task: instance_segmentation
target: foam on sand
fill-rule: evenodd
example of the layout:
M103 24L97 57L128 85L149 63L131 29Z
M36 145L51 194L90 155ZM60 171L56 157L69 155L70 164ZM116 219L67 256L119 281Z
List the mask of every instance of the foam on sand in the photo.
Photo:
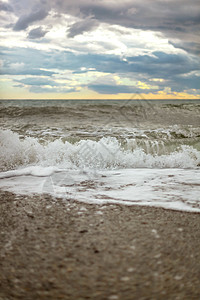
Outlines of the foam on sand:
M190 212L200 212L200 185L199 181L200 175L200 170L180 169L127 169L96 171L87 170L83 171L77 170L62 170L60 169L31 167L15 171L1 173L0 189L13 192L17 194L29 195L32 194L48 194L57 198L61 198L66 201L76 200L87 203L98 204L115 203L127 205L137 205L159 207Z

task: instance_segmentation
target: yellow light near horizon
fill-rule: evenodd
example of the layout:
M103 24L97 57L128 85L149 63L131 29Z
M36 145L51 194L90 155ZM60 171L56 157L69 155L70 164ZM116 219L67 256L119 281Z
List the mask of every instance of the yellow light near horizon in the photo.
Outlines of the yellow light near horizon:
M47 99L53 99L57 100L62 99L70 100L70 99L74 100L78 99L87 100L111 100L111 99L115 100L140 99L147 99L154 100L159 99L163 100L172 99L176 100L177 99L194 99L200 100L200 95L193 95L185 93L178 93L166 94L165 92L161 91L155 94L151 93L145 94L144 93L138 94L119 94L115 95L111 94L99 94L96 92L85 89L78 90L77 92L69 93L39 93L37 94L26 91L27 90L20 91L16 88L9 92L3 91L0 96L0 99L25 99L29 100L34 99L42 99L40 100Z
M77 86L78 80L76 83L74 80L74 87L76 87L76 92L66 93L52 93L49 84L49 93L33 93L28 91L27 87L18 87L14 86L12 80L9 78L1 78L0 83L0 87L1 91L0 95L0 99L67 99L98 99L109 99L107 100L114 99L154 99L200 99L200 95L198 94L196 95L185 92L177 93L179 92L172 92L169 88L164 91L160 91L155 93L147 93L149 94L142 93L142 88L140 94L129 94L125 93L117 94L100 94L94 91L90 90L85 87ZM145 83L139 82L141 87L142 86L146 88ZM116 76L116 80L122 81L120 77Z

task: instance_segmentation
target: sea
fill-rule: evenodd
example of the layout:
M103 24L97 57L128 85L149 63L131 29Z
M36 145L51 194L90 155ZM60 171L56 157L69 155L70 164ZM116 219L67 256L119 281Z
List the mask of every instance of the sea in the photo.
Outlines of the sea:
M61 199L67 203L76 201L96 205L114 204L159 207L167 209L191 212L200 212L200 100L161 100L130 99L126 100L0 100L0 189L19 195L49 195L56 201Z

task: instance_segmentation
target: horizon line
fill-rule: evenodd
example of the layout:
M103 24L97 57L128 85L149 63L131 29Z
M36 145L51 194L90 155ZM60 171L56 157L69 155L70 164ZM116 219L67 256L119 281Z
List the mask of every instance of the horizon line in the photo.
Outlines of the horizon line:
M130 98L124 99L126 98L118 99L114 98L112 99L104 98L106 99L98 98L93 98L95 99L87 98L76 98L68 99L62 98L58 99L52 98L48 99L40 98L42 99L34 98L20 98L14 99L16 98L9 99L5 99L1 98L0 101L17 101L21 100L34 101L40 101L42 100L47 101L51 100L56 101L61 101L59 100L66 101L76 101L78 100L83 101L87 100L86 101L92 100L91 101L95 100L96 101L106 101L104 100L110 101L114 101L112 100L118 101L125 100L125 101L129 100L134 101L143 101L147 100L158 101L163 101L167 100L168 101L172 101L177 100L175 101L184 100L190 100L188 101L195 100L200 100L200 98L187 98L189 99L183 98L176 98L172 99L168 98L162 99L164 98L157 99L147 98L140 99L142 98Z

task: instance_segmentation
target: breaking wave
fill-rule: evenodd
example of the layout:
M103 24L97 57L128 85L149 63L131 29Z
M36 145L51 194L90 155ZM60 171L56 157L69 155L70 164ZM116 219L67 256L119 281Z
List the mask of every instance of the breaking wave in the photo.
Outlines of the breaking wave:
M57 167L62 168L83 168L105 169L128 168L194 168L200 166L200 152L198 148L187 144L177 144L168 140L166 143L161 140L136 139L135 138L120 140L115 137L103 137L97 141L88 139L80 140L74 143L68 141L64 141L60 138L53 141L49 141L43 142L36 138L28 137L21 139L19 134L15 133L10 130L0 130L0 159L1 171L6 171L22 167L31 166Z

